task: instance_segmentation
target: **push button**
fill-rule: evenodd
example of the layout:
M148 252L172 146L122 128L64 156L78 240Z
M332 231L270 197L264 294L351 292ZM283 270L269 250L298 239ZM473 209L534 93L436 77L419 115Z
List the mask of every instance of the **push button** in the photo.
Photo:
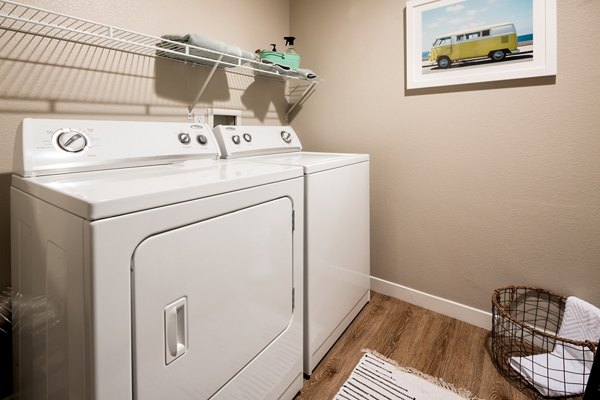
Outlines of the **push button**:
M246 142L251 142L252 138L252 136L250 134L246 133L242 135L244 136L243 137Z
M232 138L233 143L237 145L240 144L241 140L239 135L233 135Z

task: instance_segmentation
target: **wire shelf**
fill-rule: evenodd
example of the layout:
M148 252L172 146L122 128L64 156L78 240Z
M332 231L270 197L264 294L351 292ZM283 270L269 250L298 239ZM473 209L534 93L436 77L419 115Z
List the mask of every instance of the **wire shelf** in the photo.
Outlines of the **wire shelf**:
M314 86L318 81L308 79L294 71L281 70L271 65L267 65L255 60L236 56L209 49L116 27L7 0L0 0L0 29L113 50L149 57L155 57L166 58L182 62L198 64L214 68L201 89L197 99L199 99L216 69L221 68L229 69L235 72L248 73L258 77L281 79L288 81L306 81L311 90ZM288 113L309 94L310 90L306 90L305 95L290 107ZM196 103L189 106L190 113Z

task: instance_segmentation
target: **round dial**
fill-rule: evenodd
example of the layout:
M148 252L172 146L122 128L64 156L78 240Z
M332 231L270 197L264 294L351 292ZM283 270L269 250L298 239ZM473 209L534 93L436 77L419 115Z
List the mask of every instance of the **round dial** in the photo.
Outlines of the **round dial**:
M208 141L207 137L205 135L201 134L199 134L198 136L197 134L197 139L198 143L202 145L206 145Z
M61 149L65 151L75 153L84 150L88 143L88 139L86 137L81 131L73 129L67 128L54 132L57 136L57 143Z
M240 144L241 140L239 135L233 135L231 139L232 139L233 143L237 145Z
M178 134L178 138L181 143L185 145L185 144L189 144L191 141L191 139L189 133L188 133L183 132Z
M289 144L292 140L292 136L290 132L286 131L281 131L281 136L284 142L285 142Z

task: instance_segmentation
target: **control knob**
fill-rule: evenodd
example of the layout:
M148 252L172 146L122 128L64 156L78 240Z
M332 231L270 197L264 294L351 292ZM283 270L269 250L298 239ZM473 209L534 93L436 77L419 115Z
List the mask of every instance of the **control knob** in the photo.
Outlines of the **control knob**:
M281 136L284 142L290 144L292 140L292 136L290 132L286 131L281 131Z
M185 145L190 143L191 141L190 135L187 133L183 132L178 134L178 138L181 143Z
M207 137L205 135L201 134L199 134L198 136L197 134L197 139L198 143L202 145L206 145L208 141Z
M74 129L67 128L65 129L61 129L54 133L57 135L57 143L61 149L68 152L75 153L84 150L88 143L86 136L84 136L82 132Z

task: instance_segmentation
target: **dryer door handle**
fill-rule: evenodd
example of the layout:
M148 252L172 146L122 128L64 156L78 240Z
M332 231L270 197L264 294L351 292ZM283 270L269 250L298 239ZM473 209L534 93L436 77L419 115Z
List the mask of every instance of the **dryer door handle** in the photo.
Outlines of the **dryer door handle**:
M187 350L187 298L183 297L167 306L164 310L165 336L165 362L167 365L184 354Z

